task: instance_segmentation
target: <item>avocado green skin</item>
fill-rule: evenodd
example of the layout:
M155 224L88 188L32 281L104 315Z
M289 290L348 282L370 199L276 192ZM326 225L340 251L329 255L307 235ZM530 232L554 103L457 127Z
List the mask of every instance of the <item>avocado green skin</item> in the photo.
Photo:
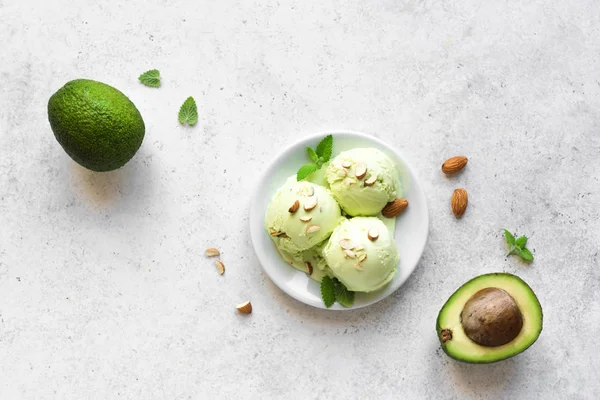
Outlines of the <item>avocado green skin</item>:
M441 309L436 320L436 326L437 336L443 351L451 358L464 363L473 364L488 364L493 363L511 358L523 352L536 342L543 329L543 310L540 323L541 327L539 332L533 341L529 345L524 347L518 352L504 357L502 356L495 360L491 361L476 361L464 360L450 353L447 349L441 338L441 333L442 329L440 325L440 317L442 312L447 305L452 302L455 295L460 292L463 287L474 280L484 277L501 276L511 276L521 281L523 285L530 289L533 295L537 300L537 297L529 285L521 279L513 274L503 273L491 273L480 275L470 280L457 289L444 304Z
M120 91L106 84L96 81L84 79L78 79L67 83L50 97L48 104L48 116L51 127L57 140L70 157L85 168L98 172L114 170L123 166L133 157L141 145L145 134L145 125L140 113L133 103Z

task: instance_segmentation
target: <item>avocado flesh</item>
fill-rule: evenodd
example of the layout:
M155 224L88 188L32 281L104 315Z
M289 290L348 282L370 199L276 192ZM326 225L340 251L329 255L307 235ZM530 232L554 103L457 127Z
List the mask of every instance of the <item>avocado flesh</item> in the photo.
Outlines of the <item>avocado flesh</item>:
M471 363L489 363L499 361L516 355L524 351L536 341L542 329L543 313L538 300L531 288L521 279L511 274L503 273L493 273L476 277L463 285L449 298L442 308L438 316L437 325L438 337L445 353L451 357L458 360ZM461 314L468 301L478 292L487 288L497 288L506 291L516 303L522 314L522 327L518 335L508 343L493 347L483 346L469 339L464 330L461 321Z

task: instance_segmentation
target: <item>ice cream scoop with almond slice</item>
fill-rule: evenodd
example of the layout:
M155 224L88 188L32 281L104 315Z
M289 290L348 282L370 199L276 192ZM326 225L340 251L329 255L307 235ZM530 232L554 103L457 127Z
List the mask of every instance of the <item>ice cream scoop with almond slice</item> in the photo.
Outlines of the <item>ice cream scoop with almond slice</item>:
M326 179L334 196L338 201L342 209L350 216L374 216L381 212L388 202L402 196L402 189L399 181L398 172L392 160L380 150L373 148L357 148L342 152L333 159L326 170Z
M333 275L345 285L348 290L362 292L370 292L380 289L392 280L396 272L399 256L391 233L381 220L375 217L357 217L343 220L334 231L322 252L325 260Z
M310 182L302 181L298 182L294 175L279 189L270 202L265 217L265 227L279 249L291 253L298 253L314 247L328 238L341 219L341 211L339 206L328 189Z

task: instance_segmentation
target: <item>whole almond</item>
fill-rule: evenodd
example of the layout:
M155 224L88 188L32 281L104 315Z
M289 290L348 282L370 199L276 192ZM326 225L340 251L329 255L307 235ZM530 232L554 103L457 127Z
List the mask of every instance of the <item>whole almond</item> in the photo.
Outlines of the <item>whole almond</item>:
M293 214L299 209L300 205L300 204L299 200L295 200L295 201L289 209L288 211Z
M236 308L240 313L248 314L252 313L252 306L249 300L245 302L237 305Z
M467 157L463 156L456 156L448 159L442 164L442 171L446 174L452 174L457 172L463 169L467 165L468 161Z
M459 188L454 191L451 200L451 206L453 213L457 218L461 217L464 213L467 207L468 203L468 195L467 191L463 188Z
M408 205L408 201L405 199L400 198L388 203L382 210L382 216L389 218L393 218L399 215L406 209Z

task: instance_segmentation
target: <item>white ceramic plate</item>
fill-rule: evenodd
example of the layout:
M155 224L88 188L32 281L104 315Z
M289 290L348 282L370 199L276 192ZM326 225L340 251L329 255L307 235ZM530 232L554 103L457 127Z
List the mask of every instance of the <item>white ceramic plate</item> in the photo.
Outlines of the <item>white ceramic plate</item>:
M344 310L360 308L374 303L385 298L398 289L407 279L416 267L424 249L428 235L429 219L425 196L420 183L413 169L399 152L380 140L368 135L354 132L343 131L323 133L303 139L281 152L277 158L270 164L257 183L250 207L250 232L255 251L267 275L284 292L303 303L320 308L325 308L320 295L319 283L311 279L304 273L287 264L279 254L273 242L264 228L264 217L269 201L279 187L283 185L288 177L295 174L299 167L309 162L306 151L307 146L315 147L324 136L331 133L334 138L334 146L332 158L340 152L358 147L371 147L379 149L391 157L399 169L404 190L404 196L410 204L405 212L397 218L395 237L400 256L397 274L389 285L375 292L369 293L356 293L354 305L350 308L345 308L336 303L329 310Z

